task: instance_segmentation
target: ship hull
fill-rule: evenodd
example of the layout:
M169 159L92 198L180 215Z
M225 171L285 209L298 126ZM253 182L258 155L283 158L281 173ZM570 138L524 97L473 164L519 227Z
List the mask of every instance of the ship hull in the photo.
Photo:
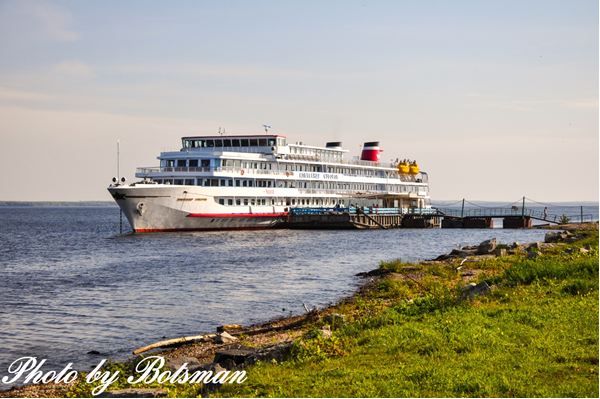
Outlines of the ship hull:
M140 187L116 186L108 189L128 221L134 232L139 233L175 231L249 230L268 229L281 222L287 220L287 212L272 206L244 207L236 209L236 213L224 211L223 207L216 204L202 192L190 192L188 187L148 185Z

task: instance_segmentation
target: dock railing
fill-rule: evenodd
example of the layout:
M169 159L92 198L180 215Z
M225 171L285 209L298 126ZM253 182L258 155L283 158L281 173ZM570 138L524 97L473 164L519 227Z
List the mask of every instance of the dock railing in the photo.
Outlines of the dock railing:
M447 216L462 218L492 218L515 217L526 217L557 224L561 223L563 215L551 214L544 215L543 211L536 210L529 208L514 207L516 208L492 208L470 209L466 210L445 208L439 208L440 212ZM576 215L564 215L569 219L571 223L577 223L594 222L593 214L578 214Z

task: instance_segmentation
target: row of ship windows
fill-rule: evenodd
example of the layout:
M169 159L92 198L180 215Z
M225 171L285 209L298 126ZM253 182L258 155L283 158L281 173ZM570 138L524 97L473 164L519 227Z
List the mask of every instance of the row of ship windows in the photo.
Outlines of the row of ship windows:
M159 184L168 184L211 187L240 187L289 188L322 189L376 191L417 192L419 187L411 185L386 185L370 184L348 183L309 181L274 180L246 179L241 178L235 179L207 179L154 179L153 181ZM421 186L421 190L429 191L427 186Z
M221 205L230 206L265 206L269 205L274 206L278 205L281 206L294 206L298 205L309 206L332 206L336 205L345 206L345 200L326 198L309 198L305 199L287 198L230 198L219 198L215 200Z
M383 175L383 171L358 168L340 167L300 164L286 163L281 163L279 170L290 171L300 171L319 172L336 173L350 175L357 175L372 176ZM213 165L215 168L222 167L229 167L247 169L257 169L268 170L277 169L277 164L265 162L257 162L226 159L215 159ZM211 167L209 159L167 159L162 162L162 167Z
M221 139L201 139L193 140L189 139L183 140L183 148L211 148L234 147L270 147L278 145L282 146L286 145L286 140L283 138L231 138L225 138Z

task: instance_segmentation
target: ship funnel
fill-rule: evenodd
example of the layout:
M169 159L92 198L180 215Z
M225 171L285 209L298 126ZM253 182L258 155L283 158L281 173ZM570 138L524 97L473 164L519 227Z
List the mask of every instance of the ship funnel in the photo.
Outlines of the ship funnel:
M341 147L342 143L340 142L327 142L326 144L326 148L329 148L341 150L343 148Z
M364 160L378 162L380 161L380 154L381 150L379 148L379 142L366 142L365 141L360 160Z

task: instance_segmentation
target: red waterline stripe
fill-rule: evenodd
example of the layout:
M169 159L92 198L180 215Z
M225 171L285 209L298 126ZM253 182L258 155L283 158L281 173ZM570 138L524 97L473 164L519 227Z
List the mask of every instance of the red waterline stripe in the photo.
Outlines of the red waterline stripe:
M198 217L221 218L225 218L248 217L275 217L288 216L287 212L282 213L273 213L251 214L201 214L193 213L186 216L188 217Z
M164 229L139 229L134 232L139 233L143 233L164 232L187 231L208 231L231 230L252 230L267 229L272 226L268 226L266 227L230 227L208 228L186 228Z

